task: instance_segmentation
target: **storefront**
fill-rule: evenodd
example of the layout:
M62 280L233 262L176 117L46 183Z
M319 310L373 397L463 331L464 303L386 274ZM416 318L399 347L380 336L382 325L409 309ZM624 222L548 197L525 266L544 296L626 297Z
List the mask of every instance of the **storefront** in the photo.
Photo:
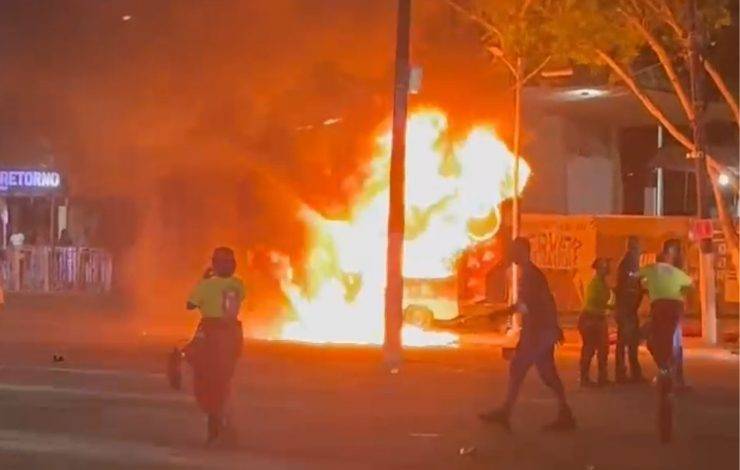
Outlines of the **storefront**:
M67 205L65 195L66 190L62 176L58 171L45 169L1 169L0 174L0 218L2 222L3 248L7 247L12 241L14 246L31 245L54 245L62 229L66 227Z
M103 249L93 248L83 238L74 239L69 234L68 227L70 204L65 180L60 172L50 169L40 168L36 169L0 169L0 219L3 237L2 276L5 291L12 292L45 293L77 291L91 291L100 292L109 291L111 286L112 262L110 254Z

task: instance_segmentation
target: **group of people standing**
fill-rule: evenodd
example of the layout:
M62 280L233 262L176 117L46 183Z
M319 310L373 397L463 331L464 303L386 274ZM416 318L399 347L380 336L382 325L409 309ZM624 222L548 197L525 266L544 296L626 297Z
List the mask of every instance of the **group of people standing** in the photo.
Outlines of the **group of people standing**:
M593 264L596 274L588 287L584 310L580 318L579 325L583 340L581 359L581 384L588 386L608 383L607 364L609 347L607 311L614 310L618 328L616 379L621 382L644 382L638 358L638 347L643 336L658 367L657 385L663 396L671 391L674 377L682 378L682 374L676 372L673 364L681 364L675 358L675 339L684 309L684 297L692 282L690 277L678 267L682 264L679 240L668 240L655 263L640 268L640 246L637 237L629 237L626 253L620 263L615 296L608 285L609 263L607 259L597 259ZM494 316L516 312L522 314L522 325L519 342L510 363L508 390L501 406L478 416L484 421L510 428L510 417L524 379L529 369L535 366L544 384L553 391L557 399L558 411L556 419L544 427L549 431L568 431L576 428L576 420L567 400L563 384L558 373L554 356L555 345L563 341L563 332L559 325L556 304L551 290L543 273L531 260L531 248L528 239L520 237L514 240L510 248L509 261L518 267L518 295L515 303L505 310L493 313ZM645 291L651 302L650 320L647 325L640 327L637 311ZM599 358L599 373L597 383L590 381L589 370L594 354ZM630 363L628 376L625 355Z
M640 268L641 249L638 238L632 235L628 239L626 252L618 265L616 285L614 291L609 287L607 278L610 273L610 264L607 258L597 258L593 265L595 275L587 287L583 311L579 319L579 331L582 337L582 347L580 365L580 378L582 387L603 386L609 383L608 375L609 335L609 313L613 312L617 327L617 341L615 355L615 379L617 383L640 383L645 381L638 357L638 348L643 338L648 340L648 347L653 354L659 367L672 361L672 374L678 384L683 385L682 357L680 321L684 308L684 295L692 283L691 278L681 269L682 259L679 240L673 239L666 241L655 263ZM652 308L649 321L641 327L638 316L638 309L646 292ZM590 367L595 354L597 358L598 377L596 383L590 379Z

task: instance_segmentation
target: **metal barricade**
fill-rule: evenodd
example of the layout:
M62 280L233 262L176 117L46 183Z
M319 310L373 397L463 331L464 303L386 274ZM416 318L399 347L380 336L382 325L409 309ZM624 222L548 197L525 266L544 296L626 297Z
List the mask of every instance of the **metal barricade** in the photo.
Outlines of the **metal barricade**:
M109 292L112 286L112 257L106 250L84 247L67 247L29 246L27 247L15 247L5 250L0 274L6 291L11 292L45 293L56 292L94 292L98 293Z

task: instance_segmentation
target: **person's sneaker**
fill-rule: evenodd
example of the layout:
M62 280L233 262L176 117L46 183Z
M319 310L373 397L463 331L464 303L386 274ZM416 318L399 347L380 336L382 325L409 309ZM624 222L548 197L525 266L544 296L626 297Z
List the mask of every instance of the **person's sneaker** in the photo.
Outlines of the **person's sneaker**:
M614 383L607 379L599 379L597 383L597 386L600 388L608 387Z
M498 409L483 413L479 413L478 418L487 423L501 425L505 430L510 431L511 429L509 413L502 409Z
M561 412L555 421L548 424L543 427L543 431L548 432L564 432L571 431L576 429L576 423L575 419L570 411L566 412Z
M182 386L182 376L181 369L182 353L177 347L168 355L166 371L169 384L174 390L180 390Z
M615 382L618 384L625 384L630 382L626 375L620 374L618 374L615 379Z

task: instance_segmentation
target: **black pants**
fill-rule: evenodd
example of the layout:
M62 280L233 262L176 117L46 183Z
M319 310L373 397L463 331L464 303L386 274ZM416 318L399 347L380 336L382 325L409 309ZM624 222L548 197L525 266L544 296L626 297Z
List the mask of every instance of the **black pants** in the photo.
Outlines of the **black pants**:
M638 349L640 340L639 327L639 321L636 312L617 311L617 328L616 361L615 360L616 376L619 380L627 377L627 368L625 360L626 355L629 363L630 374L633 379L642 377L642 372L638 357Z
M564 389L555 364L554 355L555 334L550 334L531 336L523 336L516 349L510 364L507 395L504 405L504 409L510 412L518 396L522 384L531 366L535 366L543 383L551 389L556 394L561 409L567 407L565 397Z
M579 319L579 328L582 338L582 345L580 363L580 368L581 380L588 380L589 376L590 366L594 355L597 355L598 365L598 377L599 381L606 381L608 374L607 370L609 346L608 335L608 327L607 318L603 315L584 313Z

